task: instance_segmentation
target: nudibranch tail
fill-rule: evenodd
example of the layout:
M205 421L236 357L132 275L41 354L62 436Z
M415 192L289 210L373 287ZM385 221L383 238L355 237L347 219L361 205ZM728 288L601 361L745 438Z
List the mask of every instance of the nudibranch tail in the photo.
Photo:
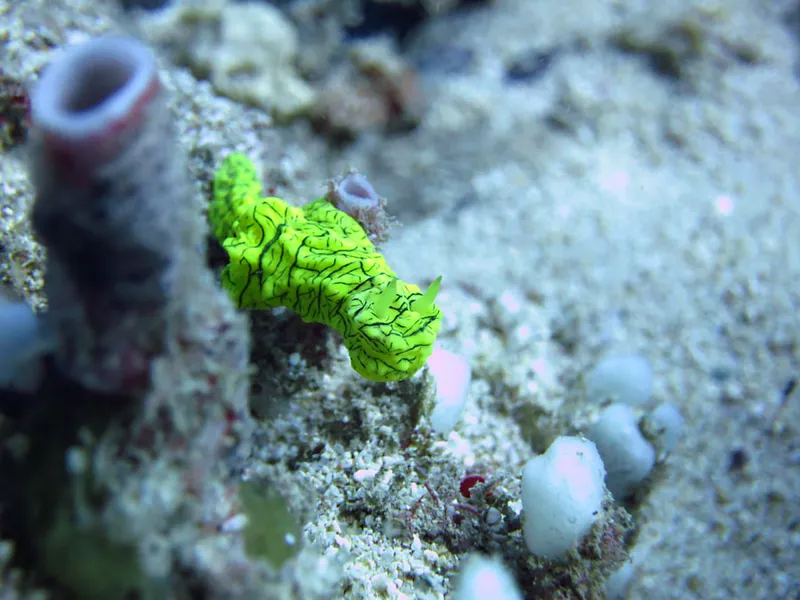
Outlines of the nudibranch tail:
M225 239L235 237L242 228L236 224L248 207L261 198L262 187L254 165L244 154L232 154L226 158L215 174L213 185L214 196L208 211L208 219L216 238L222 243Z

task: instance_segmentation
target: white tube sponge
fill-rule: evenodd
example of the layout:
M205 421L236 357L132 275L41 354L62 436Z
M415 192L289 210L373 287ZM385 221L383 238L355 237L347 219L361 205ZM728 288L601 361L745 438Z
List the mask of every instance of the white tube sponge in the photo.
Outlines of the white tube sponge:
M556 439L545 453L528 461L523 470L522 479L523 535L528 547L533 554L543 558L558 559L575 547L579 540L588 533L600 512L604 495L605 468L594 443L581 438L564 436Z

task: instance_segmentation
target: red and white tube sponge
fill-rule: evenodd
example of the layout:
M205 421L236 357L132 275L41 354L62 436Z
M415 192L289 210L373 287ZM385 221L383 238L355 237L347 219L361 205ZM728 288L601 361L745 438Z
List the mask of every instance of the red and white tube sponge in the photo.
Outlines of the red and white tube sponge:
M37 191L31 217L35 231L48 250L46 287L50 310L59 345L59 360L65 370L90 387L113 390L136 388L146 383L150 359L163 349L168 304L174 292L182 252L196 252L202 239L185 214L191 203L191 189L176 141L166 95L160 82L155 57L145 45L131 38L107 35L66 49L47 67L31 95L32 135L32 177Z
M66 49L45 71L34 91L31 109L32 120L44 139L41 158L62 171L61 176L87 176L125 151L130 144L130 138L146 126L161 89L154 56L146 46L130 38L110 36L95 39L83 44Z

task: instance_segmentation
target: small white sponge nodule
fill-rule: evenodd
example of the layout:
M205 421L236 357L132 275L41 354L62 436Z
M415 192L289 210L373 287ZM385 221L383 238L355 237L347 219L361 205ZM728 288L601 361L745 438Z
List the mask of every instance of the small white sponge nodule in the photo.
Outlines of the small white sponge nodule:
M544 454L529 460L524 467L522 477L523 533L527 546L532 553L542 558L557 559L575 547L577 543L591 528L601 511L604 494L605 467L595 445L590 441L576 437L563 436L556 439Z
M492 558L477 554L471 554L462 565L454 597L457 600L522 600L522 596L512 575L504 565L499 558Z
M645 420L645 426L651 436L654 447L663 455L672 453L677 445L679 440L685 429L685 420L677 406L671 403L663 403L656 408Z
M585 381L586 398L591 402L600 403L610 401L635 406L645 405L651 397L653 388L653 377L652 368L645 357L637 355L617 355L604 357L586 376Z
M650 473L656 463L656 453L653 447L643 436L639 428L635 412L630 406L623 404L611 404L601 412L598 420L590 426L586 434L596 445L607 471L606 483L609 490L618 502L629 498Z
M21 391L33 392L39 385L42 373L40 357L51 348L53 341L47 329L42 325L42 321L25 302L11 300L0 292L0 388L8 387Z
M471 366L467 359L463 357L436 346L427 362L428 367L436 382L435 405L430 416L432 429L438 434L448 434L457 424L465 407L471 378Z

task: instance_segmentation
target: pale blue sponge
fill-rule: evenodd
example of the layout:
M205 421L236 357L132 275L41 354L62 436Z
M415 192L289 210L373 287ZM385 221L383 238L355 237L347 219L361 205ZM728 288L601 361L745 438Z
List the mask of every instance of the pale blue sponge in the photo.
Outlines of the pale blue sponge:
M47 328L43 326L41 320L26 303L8 300L0 295L0 358L0 387L28 390L35 388L38 383L40 356L52 346L52 340Z

